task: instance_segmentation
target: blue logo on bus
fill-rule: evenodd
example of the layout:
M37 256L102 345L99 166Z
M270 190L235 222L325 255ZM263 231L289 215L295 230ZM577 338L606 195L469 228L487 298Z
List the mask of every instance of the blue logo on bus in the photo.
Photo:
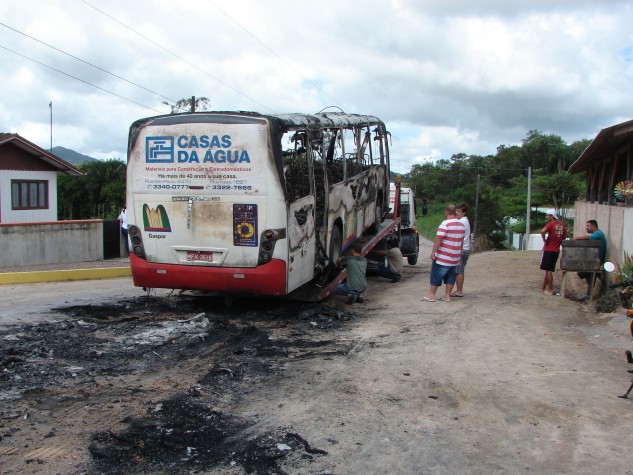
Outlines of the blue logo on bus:
M174 163L174 137L146 137L146 163Z

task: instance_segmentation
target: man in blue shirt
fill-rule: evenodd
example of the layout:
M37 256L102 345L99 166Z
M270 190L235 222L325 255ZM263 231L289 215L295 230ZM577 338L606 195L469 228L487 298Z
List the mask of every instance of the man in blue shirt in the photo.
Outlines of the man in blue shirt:
M596 220L589 220L586 224L587 235L575 237L574 240L596 240L600 242L599 251L599 257L602 266L606 259L606 252L607 246L606 237L603 231L598 228L598 224ZM587 293L579 298L581 300L586 300L591 290L590 286L591 284L591 273L581 272L577 275L587 281ZM604 281L602 273L598 273L597 276L601 283L601 288L604 289Z

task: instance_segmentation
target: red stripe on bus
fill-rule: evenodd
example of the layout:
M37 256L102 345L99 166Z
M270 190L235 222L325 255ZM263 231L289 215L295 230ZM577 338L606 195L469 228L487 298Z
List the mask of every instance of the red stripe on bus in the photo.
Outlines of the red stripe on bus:
M152 263L138 257L132 253L129 257L134 285L138 287L196 290L274 296L286 295L286 262L275 259L266 264L251 268L205 267L199 266Z

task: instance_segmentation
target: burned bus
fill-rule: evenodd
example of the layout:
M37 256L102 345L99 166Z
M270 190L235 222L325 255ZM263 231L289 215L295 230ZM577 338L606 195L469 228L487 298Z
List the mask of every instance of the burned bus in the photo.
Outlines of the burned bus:
M388 132L383 122L374 116L340 113L262 115L252 112L199 112L152 117L136 121L130 128L128 149L127 202L132 274L135 285L141 287L215 291L227 294L283 296L331 270L344 250L367 230L380 225L389 203L389 161Z

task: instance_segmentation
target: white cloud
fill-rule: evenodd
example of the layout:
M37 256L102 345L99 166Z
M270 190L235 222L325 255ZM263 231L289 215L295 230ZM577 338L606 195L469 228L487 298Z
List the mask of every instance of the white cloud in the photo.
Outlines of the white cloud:
M494 154L497 146L519 143L529 129L557 134L569 142L594 136L600 129L631 118L630 105L633 101L633 36L629 25L633 7L629 1L557 0L533 0L529 2L442 0L405 1L399 0L332 1L310 2L235 0L129 2L122 0L89 0L85 2L24 0L0 3L2 38L0 52L3 102L0 108L0 131L16 132L47 149L50 141L49 102L53 101L53 143L93 156L111 158L113 154L125 155L129 125L139 118L171 110L160 103L166 98L176 100L193 95L210 97L213 108L284 112L315 112L331 105L383 118L394 135L393 164L401 172L429 157L435 160L459 153L483 155ZM140 88L19 34L10 27L146 88ZM15 53L18 53L59 71L48 68Z

